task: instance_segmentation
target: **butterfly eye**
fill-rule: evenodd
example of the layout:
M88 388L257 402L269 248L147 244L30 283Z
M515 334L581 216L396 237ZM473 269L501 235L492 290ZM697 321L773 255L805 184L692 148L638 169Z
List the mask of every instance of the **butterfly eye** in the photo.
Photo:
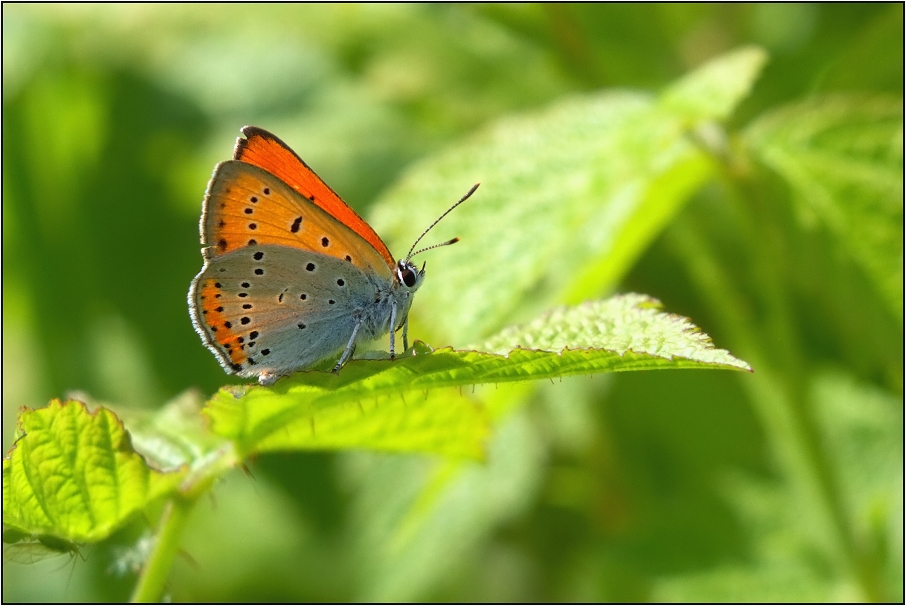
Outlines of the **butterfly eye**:
M401 277L403 282L407 287L411 287L415 285L417 278L416 273L410 269L407 268L401 272Z
M412 288L418 282L418 274L416 268L409 263L404 261L400 261L397 267L397 275L399 282L403 284L407 287Z

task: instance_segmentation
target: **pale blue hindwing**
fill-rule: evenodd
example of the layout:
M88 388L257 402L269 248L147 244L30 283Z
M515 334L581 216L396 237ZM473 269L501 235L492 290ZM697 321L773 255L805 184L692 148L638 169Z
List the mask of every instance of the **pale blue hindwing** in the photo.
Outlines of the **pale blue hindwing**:
M397 323L399 327L408 312L413 293L394 279L390 271L367 275L347 261L322 254L278 245L259 245L236 250L208 260L206 266L193 283L193 318L196 329L227 370L243 377L279 377L299 369L307 368L328 357L337 357L346 347L357 321L361 323L355 342L365 342L388 333L394 299L397 306ZM221 286L219 302L223 309L222 316L230 321L231 331L240 333L244 340L239 346L247 357L238 370L232 366L229 353L217 340L210 327L197 316L202 308L197 286L209 278L216 279Z

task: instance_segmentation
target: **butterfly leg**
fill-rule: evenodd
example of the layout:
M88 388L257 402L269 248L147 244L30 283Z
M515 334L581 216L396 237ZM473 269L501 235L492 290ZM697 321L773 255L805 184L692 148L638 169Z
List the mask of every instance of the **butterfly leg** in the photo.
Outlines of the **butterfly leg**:
M390 338L390 346L389 351L391 360L395 359L395 342L396 322L397 308L395 300L391 298Z
M408 350L408 314L403 323L403 335L402 333L403 338L404 352Z
M351 356L355 349L355 341L361 322L357 317L354 328L347 345L342 355L335 366L332 371L334 374L338 374L339 370L344 366Z

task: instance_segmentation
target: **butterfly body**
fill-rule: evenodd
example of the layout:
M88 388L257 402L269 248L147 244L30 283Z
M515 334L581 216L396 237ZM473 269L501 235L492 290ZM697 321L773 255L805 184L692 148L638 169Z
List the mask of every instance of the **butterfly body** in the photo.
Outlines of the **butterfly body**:
M394 333L402 327L406 347L407 318L414 294L424 279L424 267L420 271L406 259L396 263L377 234L280 140L260 128L244 127L232 160L218 164L209 184L200 225L204 266L191 284L188 300L194 328L228 373L255 378L266 385L295 370L310 368L324 359L342 353L335 371L349 359L356 345L390 333L391 357L394 353Z

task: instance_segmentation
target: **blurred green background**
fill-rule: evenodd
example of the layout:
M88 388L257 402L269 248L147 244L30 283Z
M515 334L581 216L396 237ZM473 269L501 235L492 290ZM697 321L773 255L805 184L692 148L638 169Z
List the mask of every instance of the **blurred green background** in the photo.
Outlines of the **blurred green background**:
M667 311L688 316L722 347L753 364L755 375L711 371L645 372L501 390L526 402L497 427L488 465L453 465L429 457L320 453L267 456L252 462L253 478L234 473L196 511L169 586L173 601L337 601L360 600L529 601L902 600L903 500L902 111L895 148L887 150L899 172L899 190L881 212L843 215L851 233L886 234L885 250L842 246L839 224L828 226L802 205L781 176L767 168L736 182L731 172L700 189L621 281L617 291L646 293L663 301ZM186 305L187 285L201 266L197 223L204 189L215 163L228 158L241 125L256 124L279 135L361 214L415 162L506 116L540 109L566 97L609 88L657 91L699 64L746 43L767 49L771 61L727 126L731 136L767 112L794 102L847 93L903 100L903 5L897 4L570 5L62 6L3 4L3 448L10 449L17 410L78 390L121 406L155 408L191 386L208 394L230 381L191 328ZM141 520L67 566L60 558L29 565L3 566L3 601L122 601L136 579L129 559L148 522ZM852 148L870 148L875 125L868 121L845 135ZM441 210L463 192L456 191L426 203ZM895 268L886 288L878 288L877 268ZM425 332L439 310L417 310ZM428 264L444 263L442 250Z

